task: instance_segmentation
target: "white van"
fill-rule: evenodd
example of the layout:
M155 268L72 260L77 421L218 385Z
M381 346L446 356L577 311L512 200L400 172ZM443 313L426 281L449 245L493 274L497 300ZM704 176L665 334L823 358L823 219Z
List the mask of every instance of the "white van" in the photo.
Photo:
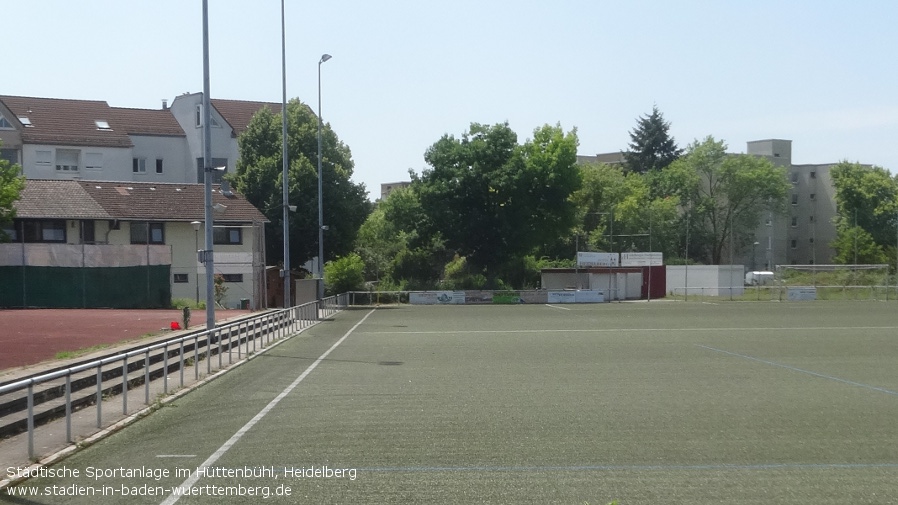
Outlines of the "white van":
M750 271L745 274L745 285L754 286L772 284L774 280L774 273L770 271Z

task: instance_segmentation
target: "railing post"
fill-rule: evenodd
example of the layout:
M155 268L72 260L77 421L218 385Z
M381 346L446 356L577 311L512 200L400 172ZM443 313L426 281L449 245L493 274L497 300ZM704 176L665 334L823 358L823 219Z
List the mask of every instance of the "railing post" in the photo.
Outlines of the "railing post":
M145 351L144 367L145 369L144 377L145 385L145 405L149 405L150 403L149 399L150 397L149 385L150 381L149 360L149 350L148 347Z
M180 341L179 352L179 361L180 383L180 387L183 388L184 386L184 340L183 337Z
M66 376L65 395L65 404L66 426L66 442L71 444L72 440L71 417L72 412L71 403L71 373L67 372Z
M29 459L34 459L34 407L33 386L33 382L28 384L27 395L27 420L28 442L28 451Z
M97 387L96 397L97 411L97 428L102 428L102 365L97 366L97 377L96 381Z
M206 353L207 371L207 376L211 374L211 349L212 343L211 341L212 331L208 331L206 334L206 350L205 355Z
M168 395L168 380L169 368L168 363L169 355L168 346L168 342L166 342L163 349L164 351L164 361L163 365L164 367L163 380L164 390L163 394Z
M198 347L199 333L194 336L194 362L195 376L195 380L199 380L199 358Z
M122 384L123 406L123 414L127 416L127 396L128 390L127 379L128 357L126 353L123 359Z

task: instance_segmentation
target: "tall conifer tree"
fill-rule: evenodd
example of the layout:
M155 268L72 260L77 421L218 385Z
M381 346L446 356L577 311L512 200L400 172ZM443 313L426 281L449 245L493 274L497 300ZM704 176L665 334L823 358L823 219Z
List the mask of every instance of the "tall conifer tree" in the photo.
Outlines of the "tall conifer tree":
M627 171L642 173L663 169L679 158L683 150L678 148L673 137L669 136L670 123L665 121L657 106L653 106L652 114L638 118L636 128L630 132L631 141L629 145L629 151L624 154Z

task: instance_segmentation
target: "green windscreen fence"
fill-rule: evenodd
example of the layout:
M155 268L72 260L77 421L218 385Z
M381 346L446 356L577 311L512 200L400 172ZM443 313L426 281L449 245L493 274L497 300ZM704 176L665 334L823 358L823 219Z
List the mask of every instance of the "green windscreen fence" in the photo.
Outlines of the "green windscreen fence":
M168 308L171 302L170 265L151 265L147 266L103 267L0 266L0 307L7 308L38 307L47 308Z

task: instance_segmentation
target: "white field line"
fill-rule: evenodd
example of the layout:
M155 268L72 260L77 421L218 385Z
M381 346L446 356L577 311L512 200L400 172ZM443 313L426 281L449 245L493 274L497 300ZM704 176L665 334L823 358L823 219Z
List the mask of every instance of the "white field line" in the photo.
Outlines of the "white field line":
M829 380L888 394L894 396L898 396L898 392L884 388L840 378L775 362L748 355L733 352L704 345L694 344L698 347L724 354L781 368Z
M851 326L845 327L829 326L823 327L816 326L812 327L710 327L704 328L700 327L684 328L605 328L583 329L542 329L538 330L530 329L484 330L451 330L427 331L369 331L359 332L359 334L499 334L512 333L516 334L527 333L600 333L645 332L719 332L742 331L843 331L870 330L898 330L898 326Z
M546 304L546 306L552 308L561 310L565 310L569 311L573 309L568 308L550 304Z
M366 315L304 371L287 387L229 439L199 466L206 467L213 465L220 458L246 434L282 400L288 395L334 350L352 334L376 309L372 309ZM199 472L193 472L190 477L180 484L181 489L191 488L199 479ZM174 505L182 496L171 493L161 505Z

